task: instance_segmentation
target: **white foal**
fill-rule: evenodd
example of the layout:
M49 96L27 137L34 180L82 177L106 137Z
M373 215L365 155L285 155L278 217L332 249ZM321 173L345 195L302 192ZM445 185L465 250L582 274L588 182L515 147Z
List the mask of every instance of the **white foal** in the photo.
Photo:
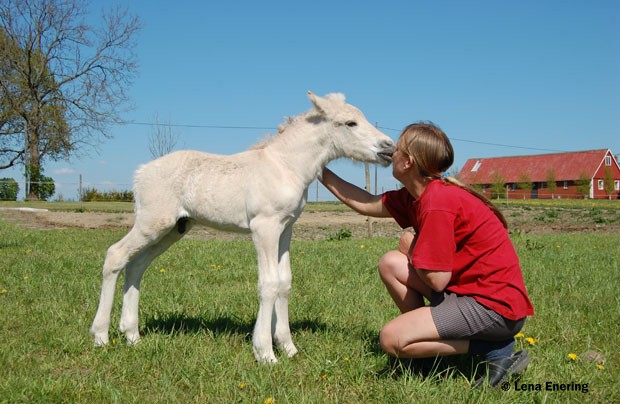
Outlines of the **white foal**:
M196 223L227 230L251 232L258 258L258 284L260 303L253 335L253 348L256 359L261 362L276 362L272 341L291 357L298 352L291 338L288 315L288 299L291 289L291 275L289 251L293 223L299 217L306 202L308 185L318 176L329 161L342 157L389 166L394 148L393 141L368 122L360 110L346 103L343 94L330 94L323 98L308 92L314 107L311 111L292 119L281 128L278 135L253 149L234 155L224 156L192 151L174 152L140 167L135 174L134 189L136 204L136 217L134 226L124 238L109 248L103 268L103 279L99 306L90 330L97 346L107 344L110 319L116 281L120 272L125 269L124 292L120 328L131 345L139 340L138 313L140 280L151 261L181 238Z

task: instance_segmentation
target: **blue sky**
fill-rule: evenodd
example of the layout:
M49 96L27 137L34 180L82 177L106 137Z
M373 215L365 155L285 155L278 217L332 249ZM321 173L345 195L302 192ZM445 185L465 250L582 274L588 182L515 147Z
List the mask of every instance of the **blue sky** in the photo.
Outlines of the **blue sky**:
M402 128L413 121L432 120L442 128L452 140L456 155L455 166L460 169L468 158L608 148L620 154L620 1L434 1L315 1L302 3L287 1L166 1L126 0L121 2L142 19L143 27L138 38L139 75L130 91L134 109L122 117L127 121L140 122L166 121L181 126L174 128L179 136L178 147L227 154L243 151L262 138L268 130L250 129L215 129L207 126L277 127L284 117L308 111L307 89L318 94L341 92L387 134L396 140ZM57 180L57 191L67 198L75 198L79 173L85 184L102 188L129 189L133 170L150 159L147 140L151 127L137 124L113 127L114 138L103 142L97 150L70 161L48 162L45 173ZM364 184L363 165L338 160L330 165L337 173L360 186ZM390 169L378 169L379 191L397 186ZM96 0L91 7L95 13L110 2ZM13 176L23 185L19 171L4 171L1 176ZM329 199L328 191L319 188L319 199ZM309 199L314 200L316 192L312 187Z

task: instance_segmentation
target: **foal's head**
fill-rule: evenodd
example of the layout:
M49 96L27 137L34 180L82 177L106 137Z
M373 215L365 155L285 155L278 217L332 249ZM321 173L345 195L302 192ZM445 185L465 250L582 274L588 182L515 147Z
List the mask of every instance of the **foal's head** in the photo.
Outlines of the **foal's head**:
M322 121L326 120L334 127L329 131L332 138L332 142L341 156L364 162L377 163L387 167L391 162L394 149L394 141L369 123L363 114L358 108L346 103L344 95L339 93L329 94L324 97L317 96L311 92L307 93Z

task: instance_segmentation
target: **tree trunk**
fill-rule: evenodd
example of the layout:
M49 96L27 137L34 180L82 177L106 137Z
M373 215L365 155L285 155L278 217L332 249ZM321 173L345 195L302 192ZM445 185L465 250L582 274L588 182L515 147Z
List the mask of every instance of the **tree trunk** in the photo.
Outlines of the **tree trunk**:
M29 137L29 163L26 169L29 170L28 177L29 182L28 187L29 191L26 197L26 201L38 201L39 198L36 192L37 186L36 184L33 188L32 182L34 177L34 182L39 181L41 176L39 174L41 166L39 144L39 137L35 130L32 130L28 133Z

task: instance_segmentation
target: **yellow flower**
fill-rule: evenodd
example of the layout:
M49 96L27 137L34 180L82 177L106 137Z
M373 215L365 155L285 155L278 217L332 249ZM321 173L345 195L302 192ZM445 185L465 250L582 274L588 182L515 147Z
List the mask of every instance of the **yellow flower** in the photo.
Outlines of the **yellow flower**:
M577 357L578 356L574 353L570 353L566 356L569 357L567 358L573 361L576 361Z
M531 345L535 345L537 342L537 340L531 337L527 337L526 339L525 337L525 341L529 343Z
M524 338L524 334L520 332L518 333L513 337L518 338Z
M274 404L274 402L275 402L273 397L269 397L264 400L263 404Z
M238 383L238 387L241 389L244 389L246 386L246 384L242 381Z
M604 365L600 364L598 364L597 367L599 370L603 370L605 369Z
M7 294L8 292L8 290L6 289L2 289L1 291L0 289L0 294Z
M361 246L360 244L360 249L364 249L365 247L365 246L363 243Z
M349 357L345 357L344 360L345 362L349 362L350 360L350 358Z
M322 374L321 377L321 379L325 381L326 379L327 381L327 376L326 374Z
M165 273L167 271L163 268L162 268L158 271L161 273Z

